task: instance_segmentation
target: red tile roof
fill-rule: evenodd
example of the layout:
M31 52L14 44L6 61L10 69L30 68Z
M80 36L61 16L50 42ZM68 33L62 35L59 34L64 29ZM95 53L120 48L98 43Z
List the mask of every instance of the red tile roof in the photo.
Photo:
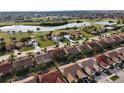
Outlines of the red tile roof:
M87 51L91 50L90 46L89 46L85 44L82 44L77 46L80 50L81 51Z
M95 57L99 65L100 64L102 67L107 68L108 68L110 64L111 65L112 64L111 61L108 61L106 56L102 54L100 55L98 55Z
M66 77L69 82L71 82L78 79L79 78L83 78L87 76L81 69L78 65L74 63L69 63L71 64L64 65L60 67L59 68L59 69L64 76Z
M74 46L66 46L63 48L67 54L71 55L76 54L81 52Z
M99 48L100 46L100 45L93 41L86 43L92 48Z
M106 45L107 44L104 40L100 39L101 40L97 41L100 45Z
M5 63L1 63L0 66L0 73L7 73L11 71L12 70L12 66L11 62L3 62Z
M62 49L64 48L58 48L52 51L47 52L53 57L61 55L66 55L66 52Z
M113 38L117 41L121 41L123 39L120 38L116 35L111 38Z
M118 52L114 51L110 51L110 52L105 53L109 55L109 57L113 58L112 57L118 58L119 60L119 56L120 54Z
M39 82L42 83L64 83L65 82L62 76L59 71L55 70L51 71L47 72L49 73L41 74L43 75L38 74Z
M108 43L114 43L116 40L110 37L106 37L104 40Z
M83 59L76 61L77 64L86 71L89 75L93 74L102 70L103 69L99 66L98 65L96 62L96 60L92 58L87 58Z

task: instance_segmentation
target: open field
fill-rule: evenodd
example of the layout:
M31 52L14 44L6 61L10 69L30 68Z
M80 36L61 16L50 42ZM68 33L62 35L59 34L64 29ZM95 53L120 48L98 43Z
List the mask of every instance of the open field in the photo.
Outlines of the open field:
M40 25L41 22L15 22L17 23L13 22L0 22L0 27L5 26L18 25L32 25L30 26L35 25L33 26L37 25L35 26Z

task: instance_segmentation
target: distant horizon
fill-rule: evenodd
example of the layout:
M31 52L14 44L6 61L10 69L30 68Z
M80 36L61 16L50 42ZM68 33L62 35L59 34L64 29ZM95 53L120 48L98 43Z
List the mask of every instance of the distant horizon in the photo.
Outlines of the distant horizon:
M69 12L73 11L71 12L76 11L74 12L78 11L76 12L81 11L124 11L124 10L45 10L47 11L43 10L45 11L41 10L29 10L25 11L0 11L1 12Z

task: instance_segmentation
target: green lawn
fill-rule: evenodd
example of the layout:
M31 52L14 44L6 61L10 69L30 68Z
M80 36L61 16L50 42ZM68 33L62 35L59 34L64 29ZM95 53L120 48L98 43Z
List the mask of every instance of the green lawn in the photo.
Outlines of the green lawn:
M51 40L47 40L49 39L41 40L40 38L38 39L37 39L40 45L40 47L46 47L51 46L56 44Z
M86 32L83 32L81 33L85 36L83 37L90 38L94 37L96 36Z
M35 48L31 47L22 47L20 50L20 52L32 50Z
M109 78L113 81L115 81L120 78L119 76L115 75Z
M0 22L0 26L8 26L16 24L13 22Z
M49 33L49 31L44 31L46 32L35 32L34 35L37 39L38 38L42 35L45 35Z
M12 81L10 80L14 78L14 75L9 73L9 74L4 75L0 77L0 83L8 82Z
M18 25L40 25L41 22L15 22L17 23L13 22L0 22L0 26L5 26Z

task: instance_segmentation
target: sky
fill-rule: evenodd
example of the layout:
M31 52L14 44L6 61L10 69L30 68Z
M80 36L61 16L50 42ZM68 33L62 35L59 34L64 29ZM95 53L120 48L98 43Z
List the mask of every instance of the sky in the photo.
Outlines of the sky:
M0 0L0 11L53 11L68 10L124 10L124 0Z

